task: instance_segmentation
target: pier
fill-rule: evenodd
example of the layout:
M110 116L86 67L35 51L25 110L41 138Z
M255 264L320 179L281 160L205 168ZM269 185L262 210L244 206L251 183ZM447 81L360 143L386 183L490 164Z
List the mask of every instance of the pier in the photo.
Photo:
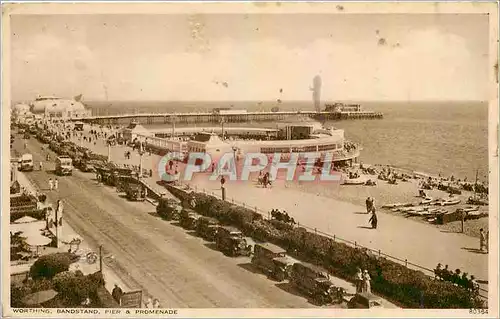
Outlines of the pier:
M284 120L289 117L299 115L321 121L336 120L365 119L379 119L383 118L383 114L379 112L366 111L352 112L333 112L323 111L319 112L313 111L280 111L276 112L246 112L238 114L224 114L213 112L208 112L168 113L144 113L88 116L71 118L71 120L104 125L125 125L134 120L143 125L179 123L182 124L208 123L218 123L222 122L229 123L266 122Z

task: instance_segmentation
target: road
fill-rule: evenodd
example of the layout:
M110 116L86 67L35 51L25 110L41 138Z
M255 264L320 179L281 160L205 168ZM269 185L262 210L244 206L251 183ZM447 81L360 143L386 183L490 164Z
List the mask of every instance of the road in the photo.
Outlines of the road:
M190 234L181 228L162 220L153 213L154 207L146 202L134 203L120 197L113 188L97 185L90 174L74 171L73 176L59 177L59 191L45 192L52 203L63 198L65 205L64 219L93 247L103 245L104 255L112 255L114 261L108 264L121 278L132 286L160 299L163 307L224 308L304 308L315 307L306 298L288 290L285 284L277 284L260 274L256 274L248 264L249 258L230 258L213 249L201 239ZM25 174L39 189L48 190L48 177L54 177L51 172L54 168L53 163L44 162L44 171L35 171ZM40 161L44 159L47 151L43 151L39 142L32 138L28 142L28 151L33 154L36 167ZM12 148L20 153L25 152L22 141L17 137Z

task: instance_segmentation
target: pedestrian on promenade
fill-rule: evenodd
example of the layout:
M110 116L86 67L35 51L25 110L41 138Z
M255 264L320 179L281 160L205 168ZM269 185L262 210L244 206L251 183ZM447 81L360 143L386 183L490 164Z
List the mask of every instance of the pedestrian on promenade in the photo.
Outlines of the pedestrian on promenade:
M149 297L145 303L145 308L152 308L152 299L150 298Z
M487 251L486 241L486 235L482 227L480 230L480 251L483 252L484 252L486 248L486 253L488 250Z
M54 183L54 189L57 190L58 190L58 180L59 179L55 178Z
M371 278L367 270L365 268L363 275L363 292L366 293L371 293L371 281L370 283Z
M371 198L369 197L368 197L365 202L366 204L366 214L369 214L372 210L372 205L373 203Z
M43 163L44 162L40 161L39 166L40 171L43 171Z
M153 302L153 308L160 308L160 303L158 299L156 297Z
M486 233L486 249L488 253L489 250L489 229Z
M357 269L357 273L356 273L355 277L356 293L361 293L363 290L363 274L361 268L358 267Z
M378 220L375 209L373 206L372 211L372 215L369 221L371 223L372 229L376 229L377 228Z
M50 177L48 182L49 186L49 190L52 191L53 189L53 185L54 187L52 179Z
M114 288L112 291L112 296L118 304L120 304L121 298L123 294L123 290L116 284L115 283Z

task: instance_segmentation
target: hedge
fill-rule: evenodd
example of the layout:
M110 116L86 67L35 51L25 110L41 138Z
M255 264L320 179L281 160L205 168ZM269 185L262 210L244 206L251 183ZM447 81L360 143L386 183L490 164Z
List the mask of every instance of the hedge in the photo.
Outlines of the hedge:
M418 308L422 307L434 309L443 308L480 308L485 306L478 296L460 287L455 286L449 282L437 281L427 276L423 272L410 269L400 264L373 254L365 249L355 248L335 241L331 238L312 233L301 227L292 228L277 221L263 220L262 216L250 209L235 205L203 193L187 192L171 185L165 185L172 193L182 201L186 201L194 197L196 204L195 211L202 215L216 218L222 223L238 227L248 236L260 241L270 242L287 249L288 253L299 259L305 260L323 267L336 276L349 281L353 280L357 267L368 270L372 279L372 290L407 308Z

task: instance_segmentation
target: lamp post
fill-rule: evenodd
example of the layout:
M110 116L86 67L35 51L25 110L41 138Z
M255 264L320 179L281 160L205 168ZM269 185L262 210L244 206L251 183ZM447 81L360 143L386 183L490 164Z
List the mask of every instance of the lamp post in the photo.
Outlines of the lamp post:
M222 140L226 139L225 138L224 129L225 118L223 117L222 116L220 120L221 128L221 132Z
M140 158L139 169L139 173L138 178L141 179L142 177L142 170L143 172L142 165L142 159L144 154L143 143L144 142L140 142L139 151Z
M177 120L177 115L176 117L175 112L172 116L171 114L172 130L172 138L176 137L175 136L175 124Z
M111 162L111 145L109 141L107 143L108 156L107 159L108 163Z
M220 182L221 184L222 200L225 201L226 195L224 184L225 184L225 179L223 175Z
M237 165L236 164L236 155L237 147L235 146L232 147L233 153L233 162L235 166L234 169L236 170Z

